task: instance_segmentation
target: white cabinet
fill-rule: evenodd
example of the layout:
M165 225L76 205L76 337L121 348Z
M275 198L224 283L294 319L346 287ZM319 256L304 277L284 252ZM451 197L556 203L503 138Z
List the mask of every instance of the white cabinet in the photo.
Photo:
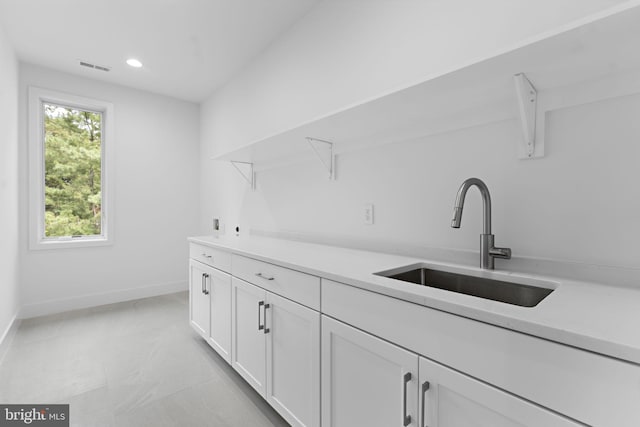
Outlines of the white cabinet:
M640 368L636 365L546 340L473 320L328 280L322 280L322 313L416 353L441 363L465 374L545 408L587 425L602 427L640 427ZM525 425L525 420L517 420Z
M366 426L371 427L576 427L580 425L632 427L640 426L640 371L636 365L430 308L294 270L295 264L281 265L201 245L191 246L190 279L190 323L281 416L293 426L322 427Z
M216 269L210 268L208 274L208 289L210 300L210 324L209 335L207 341L229 364L231 360L231 276Z
M208 265L222 271L227 272L231 272L231 255L229 252L194 243L191 243L189 249L189 254L191 259L195 260Z
M233 277L232 286L232 366L248 383L262 395L266 392L266 365L265 361L266 343L263 315L265 310L266 291L260 288Z
M419 369L420 374L421 418L421 427L541 427L576 427L583 425L550 411L439 364L421 357Z
M292 425L319 427L320 423L320 314L301 305L271 293L267 292L267 303L269 307L266 318L268 328L266 356L267 370L267 401Z
M362 426L373 427L418 426L418 356L401 348L322 315L322 427L345 427Z
M320 311L320 278L312 275L307 274L258 260L233 254L232 259L232 272L233 276L254 284L272 293L281 295L300 304L304 305L317 311Z
M193 328L206 339L209 335L210 329L210 298L205 289L207 277L209 269L204 265L198 262L191 260L189 265L190 267L189 273L190 295L190 323Z
M320 313L234 277L232 281L232 365L241 376L250 384L290 423L295 426L319 427L320 412Z
M323 427L363 426L382 427L400 426L445 427L579 427L576 422L456 371L335 320L322 315L322 413Z
M192 259L190 263L190 324L228 363L231 359L231 278L229 274L201 263Z

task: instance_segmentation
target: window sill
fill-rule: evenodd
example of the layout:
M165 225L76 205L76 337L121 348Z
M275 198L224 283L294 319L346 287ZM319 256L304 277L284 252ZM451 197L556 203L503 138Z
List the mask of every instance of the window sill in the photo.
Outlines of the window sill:
M64 239L44 239L34 242L32 241L30 245L30 250L66 249L83 248L87 247L108 246L113 244L112 239L101 236L93 236L91 237L70 238Z

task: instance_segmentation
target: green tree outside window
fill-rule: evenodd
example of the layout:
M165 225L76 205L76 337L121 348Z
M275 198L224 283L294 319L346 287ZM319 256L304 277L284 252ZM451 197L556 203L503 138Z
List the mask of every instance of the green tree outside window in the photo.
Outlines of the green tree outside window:
M101 189L102 141L102 114L63 106L45 103L44 107L45 201L45 237L100 235L102 231L101 224L101 210L102 200Z

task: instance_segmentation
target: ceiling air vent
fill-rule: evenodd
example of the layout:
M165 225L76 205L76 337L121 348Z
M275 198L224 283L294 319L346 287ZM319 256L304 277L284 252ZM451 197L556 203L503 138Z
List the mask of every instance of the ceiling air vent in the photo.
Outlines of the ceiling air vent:
M110 71L110 67L107 67L98 65L83 61L79 61L79 65L85 67L103 71L107 72Z

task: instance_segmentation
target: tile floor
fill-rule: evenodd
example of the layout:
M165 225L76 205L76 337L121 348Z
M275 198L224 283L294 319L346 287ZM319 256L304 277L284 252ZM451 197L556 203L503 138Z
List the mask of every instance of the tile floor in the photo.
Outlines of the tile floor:
M258 427L289 426L286 422L211 349L188 325L188 294L178 293L23 320L0 366L0 403L70 403L71 426L136 426Z

